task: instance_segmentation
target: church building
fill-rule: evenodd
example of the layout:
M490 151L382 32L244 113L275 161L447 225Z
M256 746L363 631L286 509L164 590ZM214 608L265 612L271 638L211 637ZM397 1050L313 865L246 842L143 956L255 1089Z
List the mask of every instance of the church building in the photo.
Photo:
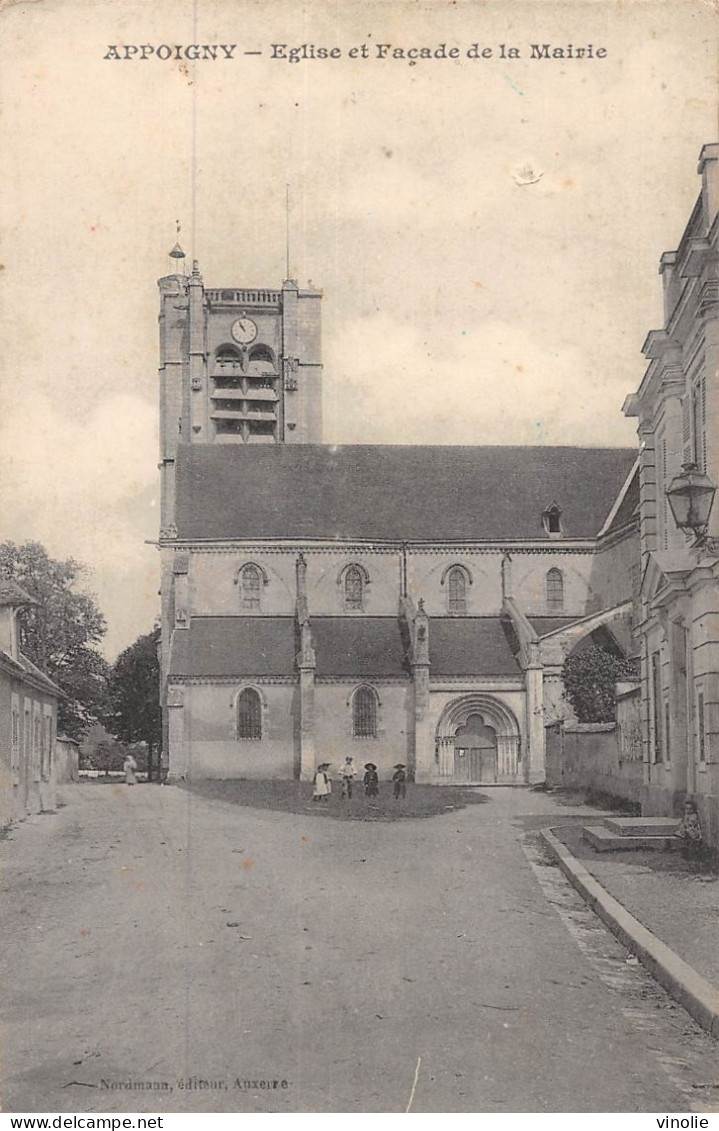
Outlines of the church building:
M172 272L160 280L162 671L165 767L169 778L311 778L318 762L375 762L383 779L401 761L418 783L526 784L544 780L544 724L567 713L559 674L566 654L590 641L632 655L632 613L638 585L637 456L635 449L467 446L331 446L322 443L321 291L286 280L279 289L206 288L196 262L189 275L182 272L183 252L175 246Z

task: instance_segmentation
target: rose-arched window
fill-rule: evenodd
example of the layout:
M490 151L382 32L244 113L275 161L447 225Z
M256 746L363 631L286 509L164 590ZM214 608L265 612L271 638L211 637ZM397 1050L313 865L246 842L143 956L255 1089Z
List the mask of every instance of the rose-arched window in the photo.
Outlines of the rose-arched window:
M352 715L353 737L358 738L377 738L377 695L371 687L362 686L357 689L352 699Z
M237 704L237 734L239 739L260 740L262 736L262 706L259 693L253 688L245 688L238 697Z

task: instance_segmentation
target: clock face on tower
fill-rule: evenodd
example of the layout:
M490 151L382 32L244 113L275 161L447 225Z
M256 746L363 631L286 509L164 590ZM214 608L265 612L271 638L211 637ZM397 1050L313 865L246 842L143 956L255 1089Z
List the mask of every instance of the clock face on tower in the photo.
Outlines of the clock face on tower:
M257 334L257 327L253 320L246 316L242 316L233 322L231 329L231 335L235 341L241 344L247 344L253 341Z

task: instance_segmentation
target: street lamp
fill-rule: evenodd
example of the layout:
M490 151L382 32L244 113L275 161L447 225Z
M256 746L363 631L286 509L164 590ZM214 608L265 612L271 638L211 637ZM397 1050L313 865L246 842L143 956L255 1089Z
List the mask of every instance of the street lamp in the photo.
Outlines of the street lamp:
M699 470L695 462L682 464L682 471L672 479L666 491L667 498L676 524L683 532L693 534L695 539L694 545L716 552L719 543L719 539L710 538L707 534L708 523L716 491L716 486L705 473Z

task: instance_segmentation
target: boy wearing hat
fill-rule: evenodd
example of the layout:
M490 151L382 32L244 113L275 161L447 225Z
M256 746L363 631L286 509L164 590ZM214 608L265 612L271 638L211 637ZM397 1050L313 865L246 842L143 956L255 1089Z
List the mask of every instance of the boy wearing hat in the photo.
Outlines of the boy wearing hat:
M394 766L395 771L392 778L394 785L394 798L397 800L406 796L406 769L404 764L399 763Z
M372 762L365 764L364 785L365 797L377 797L379 780L377 772L377 766Z

